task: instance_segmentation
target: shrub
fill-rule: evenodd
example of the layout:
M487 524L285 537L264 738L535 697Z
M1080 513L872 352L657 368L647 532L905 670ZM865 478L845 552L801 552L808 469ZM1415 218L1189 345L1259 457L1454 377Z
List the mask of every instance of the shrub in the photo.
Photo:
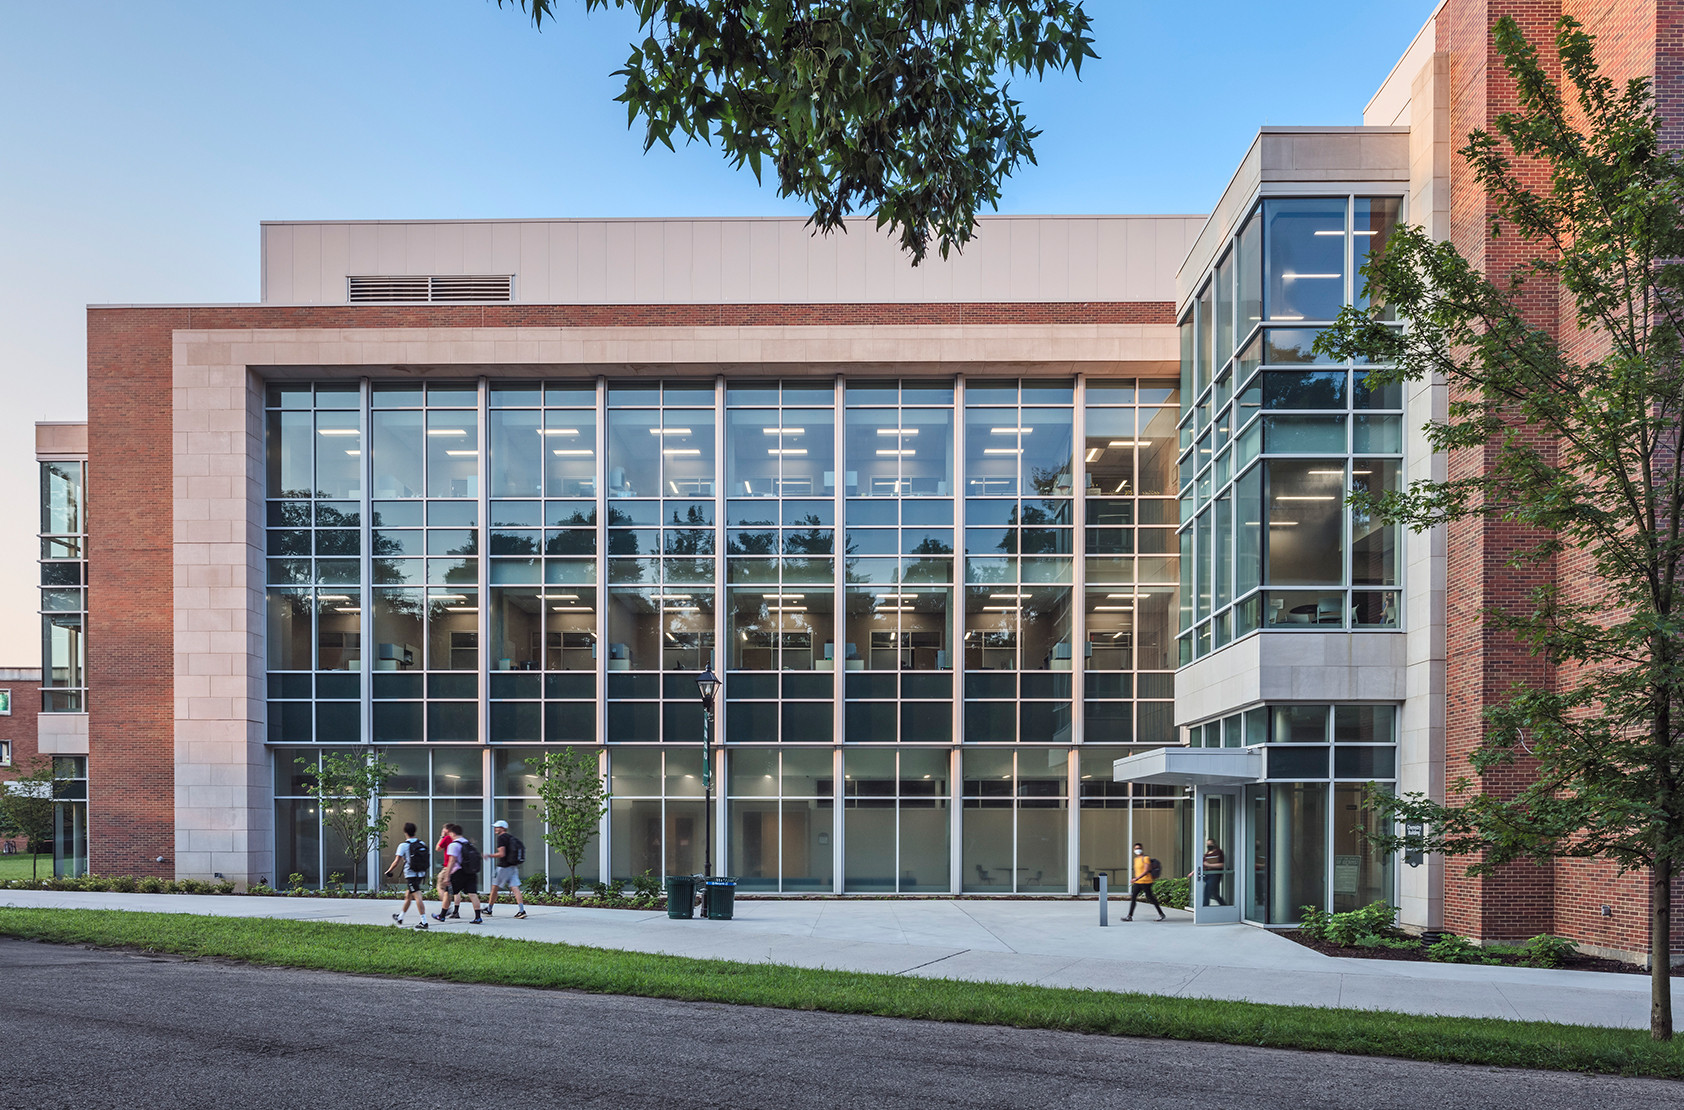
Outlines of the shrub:
M114 892L127 893L135 893L138 888L138 881L133 876L115 876L110 881L110 890Z
M633 899L642 902L653 902L665 898L664 883L661 877L653 875L650 870L646 870L642 875L632 877Z
M1500 957L1486 952L1467 938L1454 934L1446 933L1426 948L1428 959L1439 962L1495 965L1502 962Z
M622 894L622 888L620 883L610 880L597 880L591 884L591 890L594 897L599 901L606 902L619 899Z
M156 876L148 876L140 880L137 885L139 892L153 894L164 893L166 889L164 881Z
M1153 890L1160 904L1168 908L1188 909L1191 901L1191 881L1183 876L1174 878L1162 878L1153 883Z
M1517 948L1517 953L1522 963L1533 967L1558 968L1568 959L1578 954L1575 944L1568 939L1547 934L1540 934L1529 939Z
M1300 907L1302 915L1300 929L1306 935L1315 940L1324 940L1327 936L1330 915L1317 907L1310 905L1305 905Z
M1404 936L1391 936L1376 934L1363 934L1356 937L1353 943L1354 947L1405 950L1418 948L1421 942L1416 938Z
M211 893L211 884L202 880L187 878L178 881L177 886L181 893L192 894L200 894Z
M1324 937L1330 943L1344 947L1354 946L1362 936L1390 936L1395 933L1396 909L1384 901L1377 901L1356 910L1328 915L1325 920Z
M288 881L289 893L296 896L304 894L305 876L301 873L294 872L289 874Z

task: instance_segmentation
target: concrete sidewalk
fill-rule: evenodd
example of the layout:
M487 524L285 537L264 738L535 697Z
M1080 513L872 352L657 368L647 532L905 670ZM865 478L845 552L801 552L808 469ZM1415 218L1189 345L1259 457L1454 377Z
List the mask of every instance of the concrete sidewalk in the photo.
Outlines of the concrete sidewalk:
M1114 899L1110 928L1099 928L1095 901L959 900L738 900L733 921L671 920L662 912L533 906L526 920L513 921L511 905L477 927L464 920L432 925L435 931L466 932L664 954L960 980L1012 982L1177 996L1642 1028L1649 1023L1649 980L1641 975L1329 958L1254 926L1193 926L1187 912L1169 910L1169 921L1158 923L1148 909L1126 924ZM0 906L90 908L390 925L399 900L306 899L17 891L0 891Z

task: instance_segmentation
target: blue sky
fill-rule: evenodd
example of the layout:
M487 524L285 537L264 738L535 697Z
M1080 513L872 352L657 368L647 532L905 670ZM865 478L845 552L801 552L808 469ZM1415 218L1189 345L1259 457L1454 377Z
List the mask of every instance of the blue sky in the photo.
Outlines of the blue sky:
M84 416L84 307L90 303L240 302L257 299L259 220L806 214L704 146L643 154L609 76L624 58L634 22L615 12L585 17L563 0L563 20L537 34L523 15L485 0L295 0L270 4L175 0L33 4L0 0L0 366L6 397L0 416L0 598L0 665L35 665L33 421ZM1006 184L1003 213L1205 213L1214 202L1255 129L1262 124L1352 124L1438 0L1147 3L1089 0L1099 55L1082 73L1017 86L1033 122L1042 128L1037 164Z

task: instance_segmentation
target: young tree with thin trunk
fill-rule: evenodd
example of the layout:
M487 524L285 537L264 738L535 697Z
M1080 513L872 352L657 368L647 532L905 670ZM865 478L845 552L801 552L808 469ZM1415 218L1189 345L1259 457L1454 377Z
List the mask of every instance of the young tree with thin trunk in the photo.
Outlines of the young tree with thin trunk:
M353 893L360 890L361 868L369 853L383 846L392 816L379 802L386 782L397 769L375 751L326 752L318 767L314 760L300 758L295 761L306 777L304 793L316 801L322 813L323 826L338 837L351 863Z
M1369 371L1371 381L1446 381L1451 395L1447 418L1425 429L1435 451L1485 453L1487 463L1472 474L1351 497L1352 503L1417 530L1467 518L1521 524L1536 538L1513 561L1536 565L1567 554L1594 569L1590 591L1546 585L1489 616L1552 664L1556 678L1547 688L1520 686L1484 712L1488 727L1471 759L1473 776L1485 776L1525 756L1535 777L1512 794L1478 791L1470 777L1452 783L1444 804L1414 793L1389 803L1399 821L1425 823L1423 835L1385 837L1386 846L1471 857L1470 875L1520 859L1599 858L1648 877L1653 1037L1665 1041L1673 1032L1669 968L1673 885L1684 859L1684 491L1680 428L1684 405L1684 171L1678 153L1664 148L1650 81L1637 78L1618 88L1597 68L1591 37L1570 17L1557 24L1561 85L1511 18L1494 27L1495 44L1518 87L1518 110L1497 116L1493 133L1475 131L1461 153L1496 206L1492 235L1520 237L1533 257L1512 275L1488 275L1416 227L1401 227L1365 267L1371 306L1390 305L1407 326L1390 326L1379 308L1349 309L1316 346L1324 354L1396 368ZM1528 321L1519 301L1536 287L1564 292L1560 337ZM1547 184L1528 184L1540 168Z
M607 813L608 796L595 752L579 751L570 746L565 749L525 761L537 777L539 801L530 805L545 823L545 840L569 870L564 892L571 897L579 889L578 871L590 843L598 834L602 817Z
M0 826L15 830L25 838L26 848L32 854L32 877L38 877L39 854L36 850L41 844L51 841L54 835L54 789L57 781L52 759L39 756L31 768L14 779L0 783Z

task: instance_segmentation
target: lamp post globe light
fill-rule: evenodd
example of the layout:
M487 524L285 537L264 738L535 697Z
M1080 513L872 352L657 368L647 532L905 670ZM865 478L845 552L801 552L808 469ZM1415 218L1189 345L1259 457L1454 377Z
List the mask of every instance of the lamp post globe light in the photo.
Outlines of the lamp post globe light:
M712 784L711 728L716 695L722 683L709 664L696 679L704 713L703 724L703 777L705 800L704 880L711 878L712 818L713 811Z

